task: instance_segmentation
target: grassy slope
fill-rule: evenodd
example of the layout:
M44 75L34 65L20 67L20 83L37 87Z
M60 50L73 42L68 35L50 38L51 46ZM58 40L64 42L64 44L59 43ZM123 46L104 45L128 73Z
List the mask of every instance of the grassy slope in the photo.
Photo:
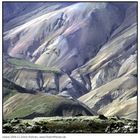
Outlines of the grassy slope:
M5 119L9 118L8 119L17 117L18 118L32 118L40 116L50 116L65 115L69 114L70 115L76 114L74 113L80 110L83 111L87 112L90 114L92 114L88 111L81 105L77 102L72 100L66 99L62 97L58 96L50 96L42 94L35 95L27 93L26 91L21 91L22 89L13 83L4 80L4 86L3 84L4 94L3 93L4 101L4 117ZM25 60L13 58L6 59L10 64L15 65L16 68L24 68L35 69L50 72L59 72L59 70L54 69L50 68L42 67L38 65L32 63Z
M59 116L68 115L66 114L71 115L76 114L76 112L83 111L87 112L86 113L91 115L92 114L88 111L77 102L72 100L67 99L59 96L54 95L50 95L38 94L36 95L24 93L17 93L17 94L11 97L7 100L4 103L4 118L16 118L14 117L21 118L32 118L40 116L56 116L61 115Z
M23 59L13 58L8 58L7 61L11 64L16 66L16 68L26 68L39 70L47 72L53 72L58 73L61 71L59 69L55 68L46 67L39 65L33 63Z
M5 79L3 79L3 103L4 119L21 118L32 118L36 117L55 116L69 116L79 114L84 112L85 114L83 115L92 115L92 113L85 107L84 107L79 103L73 100L67 99L66 98L55 95L47 95L39 93L37 94L30 94L25 91L26 92L20 92L25 90L24 89L9 81Z

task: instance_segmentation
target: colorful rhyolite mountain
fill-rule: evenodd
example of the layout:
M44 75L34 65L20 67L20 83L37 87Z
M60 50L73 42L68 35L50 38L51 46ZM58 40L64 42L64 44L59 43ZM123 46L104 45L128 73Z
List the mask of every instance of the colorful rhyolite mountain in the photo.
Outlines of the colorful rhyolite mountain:
M3 32L3 52L4 104L4 118L11 118L17 117L22 118L33 118L39 116L65 116L88 115L104 114L106 116L117 116L132 119L137 119L137 3L133 2L125 3L112 2L106 3L88 2L78 3L80 2L47 3L11 3L5 2L3 5L3 23L4 27Z

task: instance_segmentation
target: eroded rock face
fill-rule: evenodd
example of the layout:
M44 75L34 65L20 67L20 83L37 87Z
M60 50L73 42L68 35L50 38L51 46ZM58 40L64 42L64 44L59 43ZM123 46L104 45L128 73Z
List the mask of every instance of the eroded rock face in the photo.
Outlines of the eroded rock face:
M45 94L59 94L60 96L64 96L70 98L77 98L86 93L90 90L90 80L88 76L83 77L82 75L78 75L76 79L76 77L74 78L69 75L70 74L65 73L62 71L58 72L52 71L46 71L30 68L21 67L17 68L13 65L6 61L4 61L4 70L3 74L4 78L14 83L19 86L28 90L29 91L37 92L41 92Z
M58 75L57 73L49 72L44 72L40 70L31 69L25 68L21 68L17 69L13 66L6 64L5 65L4 73L3 73L5 78L11 81L20 86L29 90L46 92L46 93L54 90L54 92L58 93L59 91L59 82L56 81L59 80L59 77L56 76Z
M37 70L23 69L17 70L4 64L4 76L18 85L25 88L48 94L56 94L70 98L78 99L94 111L108 116L119 115L117 116L133 119L137 119L137 4L132 2L133 3L74 3L62 5L64 4L55 4L48 7L44 5L44 11L41 13L43 7L40 4L40 11L37 7L36 11L40 13L35 16L34 11L28 15L20 17L12 19L12 21L7 22L5 28L9 25L13 25L15 23L14 27L9 30L7 29L4 33L4 53L19 58L23 58L36 64L43 66L60 68L60 75L52 72L44 72ZM17 21L21 21L24 18L23 22L16 23ZM27 20L24 19L27 16Z
M96 54L102 46L108 39L113 29L118 27L121 23L124 17L124 11L120 12L119 7L111 4L105 3L76 3L69 6L50 12L27 22L6 32L5 33L4 39L5 49L8 44L8 54L11 56L21 57L26 58L38 64L49 66L55 66L63 69L67 71L71 71L76 68L84 64L88 60L96 55ZM31 33L34 32L34 34Z
M109 39L108 43L105 44L100 50L95 57L83 66L81 67L80 72L86 75L90 73L90 77L92 85L92 90L88 93L80 97L79 100L83 102L91 108L99 113L106 114L104 115L110 116L114 115L123 116L127 118L136 119L137 119L137 63L137 31L136 10L135 12L133 11L136 7L133 5L126 9L126 15L123 22L122 23L113 33L113 37ZM127 20L131 18L133 18L129 21Z

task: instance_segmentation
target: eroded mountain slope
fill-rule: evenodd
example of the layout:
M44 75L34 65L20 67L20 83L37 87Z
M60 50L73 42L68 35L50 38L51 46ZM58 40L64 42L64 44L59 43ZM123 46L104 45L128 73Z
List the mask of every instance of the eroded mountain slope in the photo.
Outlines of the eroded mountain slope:
M10 30L5 32L4 38L5 44L6 49L8 45L8 53L10 56L26 58L38 64L46 66L53 66L64 69L66 71L70 71L84 64L88 60L92 57L94 57L101 47L108 39L114 29L118 27L121 23L124 17L124 11L120 11L118 6L106 3L76 3L57 10L51 11L46 14L44 14Z
M88 93L79 98L80 101L82 101L91 108L99 113L102 113L109 116L110 115L116 115L126 117L133 119L137 119L137 29L136 18L134 15L132 18L132 14L128 15L127 12L131 10L133 10L132 6L129 10L129 7L126 13L126 17L122 24L116 31L122 29L117 34L104 45L97 55L86 64L80 69L80 72L85 74L90 73L91 77L92 85L92 90ZM132 20L126 23L126 20L127 22L130 17ZM124 27L124 23L126 24Z
M104 114L107 116L111 116L116 115L133 119L137 119L137 4L134 2L130 3L86 3L56 4L50 6L40 5L35 11L31 8L31 13L16 17L6 23L4 35L4 54L6 57L4 59L4 77L13 82L17 85L28 90L32 90L34 93L55 94L69 98L77 98L91 109L97 113ZM38 14L35 16L34 12L38 10ZM13 27L8 30L7 25ZM19 24L15 21L20 21ZM13 56L11 57L7 56L8 55ZM12 57L18 57L16 59Z

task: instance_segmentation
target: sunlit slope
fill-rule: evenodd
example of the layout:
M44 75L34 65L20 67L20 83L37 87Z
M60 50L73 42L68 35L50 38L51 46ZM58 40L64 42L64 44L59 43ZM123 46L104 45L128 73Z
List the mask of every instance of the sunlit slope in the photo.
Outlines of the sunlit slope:
M137 41L137 2L131 2L129 3L125 2L121 3L115 2L104 3L90 2L80 3L54 3L49 5L49 3L35 5L29 9L27 8L23 12L21 8L18 15L10 19L5 23L3 36L4 59L3 77L13 83L15 88L18 86L27 92L27 91L31 91L31 93L52 95L63 96L67 99L79 99L85 106L87 105L94 112L108 116L115 116L124 117L132 119L137 119L137 50L138 46ZM5 100L14 95L12 92ZM9 57L9 55L15 57L13 58Z
M37 95L25 93L17 93L4 102L3 108L4 114L4 119L17 118L26 118L31 119L36 117L55 116L74 116L89 115L93 115L91 111L88 109L84 107L79 103L73 100L70 100L59 96L53 95L49 95L37 94Z
M137 26L136 22L133 17L132 19L133 23L131 26L129 21L126 24L127 18L119 28L119 29L123 29L105 44L96 56L83 66L79 69L80 73L87 74L89 73L91 76L91 88L92 88L90 92L80 97L79 100L83 102L91 108L99 113L109 116L117 115L123 117L127 117L133 119L133 118L137 118ZM127 26L127 28L125 27L124 29L124 22ZM126 15L131 18L131 13L130 15Z
M51 11L45 14L43 14L30 20L19 26L13 28L5 32L4 33L4 38L5 50L10 56L19 57L25 58L38 64L46 66L55 66L58 68L62 68L66 70L70 71L84 64L88 60L92 57L94 57L101 47L108 39L114 29L118 27L121 23L124 17L124 11L120 11L118 6L106 3L76 3L69 6L64 7L57 10Z

